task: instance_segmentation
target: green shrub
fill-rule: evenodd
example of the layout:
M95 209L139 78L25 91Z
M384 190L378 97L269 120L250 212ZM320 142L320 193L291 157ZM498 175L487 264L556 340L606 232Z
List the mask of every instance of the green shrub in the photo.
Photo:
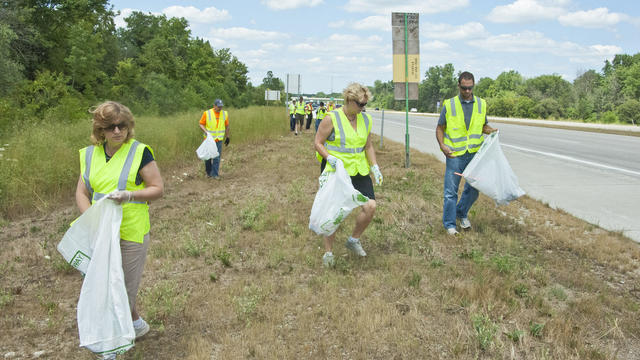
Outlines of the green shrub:
M636 125L640 124L640 101L633 99L627 99L624 103L617 107L617 112L618 118L621 122L626 123L630 123Z
M607 111L603 113L600 118L600 121L604 123L617 123L618 121L618 117L615 112L611 111Z

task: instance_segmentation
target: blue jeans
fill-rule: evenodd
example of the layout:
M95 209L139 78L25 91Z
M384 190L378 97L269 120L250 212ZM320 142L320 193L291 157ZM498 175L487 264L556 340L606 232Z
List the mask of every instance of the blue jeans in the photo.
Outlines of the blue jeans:
M220 155L212 159L205 160L205 166L206 174L211 177L218 177L219 175L219 169L220 161L222 150L222 141L217 141L216 144L218 151Z
M290 114L290 130L293 131L295 130L296 123L295 116L294 114Z
M465 182L464 190L458 202L458 192L461 176L455 175L454 172L462 173L472 159L475 153L466 153L460 156L446 159L446 167L444 179L444 188L443 221L444 228L456 228L456 218L466 218L470 209L473 204L477 199L479 195L477 190Z

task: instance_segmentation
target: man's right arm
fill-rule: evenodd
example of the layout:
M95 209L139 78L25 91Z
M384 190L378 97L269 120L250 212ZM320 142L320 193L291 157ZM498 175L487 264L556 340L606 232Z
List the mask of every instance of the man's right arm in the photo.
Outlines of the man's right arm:
M444 137L446 129L446 107L443 106L438 122L436 129L436 138L439 144L440 149L447 158L453 158L452 151L449 147L444 144Z
M199 122L199 126L201 129L205 134L207 133L206 128L206 113L203 113L203 114Z

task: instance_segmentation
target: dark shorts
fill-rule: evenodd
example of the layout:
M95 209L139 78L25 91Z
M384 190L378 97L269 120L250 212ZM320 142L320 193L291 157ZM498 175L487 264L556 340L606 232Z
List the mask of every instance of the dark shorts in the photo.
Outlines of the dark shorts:
M375 196L373 187L373 183L371 177L367 175L356 174L355 176L350 176L352 184L356 190L360 191L362 194L371 200L375 200ZM326 161L324 158L321 163L321 174L324 169L326 165Z
M300 124L302 125L304 120L304 114L296 114L296 121Z

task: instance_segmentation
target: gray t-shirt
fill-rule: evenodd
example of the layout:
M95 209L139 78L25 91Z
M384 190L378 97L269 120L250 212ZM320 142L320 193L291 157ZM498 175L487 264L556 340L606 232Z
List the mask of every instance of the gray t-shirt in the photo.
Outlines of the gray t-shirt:
M469 129L473 107L475 101L475 97L468 101L462 99L458 94L459 99L460 99L464 115L464 118L467 130ZM446 107L443 105L438 122L438 125L442 126L446 126ZM483 124L488 124L485 114L485 123Z

